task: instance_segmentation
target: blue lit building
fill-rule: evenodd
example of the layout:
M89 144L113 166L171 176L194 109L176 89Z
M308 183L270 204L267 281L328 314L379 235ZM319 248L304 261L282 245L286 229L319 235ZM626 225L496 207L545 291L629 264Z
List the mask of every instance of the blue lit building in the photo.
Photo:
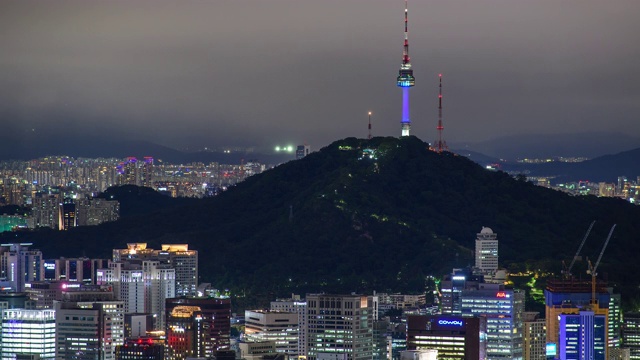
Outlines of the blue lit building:
M479 284L478 290L465 290L461 292L462 316L469 317L486 317L486 332L487 336L486 355L486 360L511 359L523 359L523 331L524 291L511 289L498 284Z
M567 360L607 360L607 316L595 314L593 311L581 311L577 314L561 314L559 318L559 328L560 332L559 340L560 344L559 349L560 359Z

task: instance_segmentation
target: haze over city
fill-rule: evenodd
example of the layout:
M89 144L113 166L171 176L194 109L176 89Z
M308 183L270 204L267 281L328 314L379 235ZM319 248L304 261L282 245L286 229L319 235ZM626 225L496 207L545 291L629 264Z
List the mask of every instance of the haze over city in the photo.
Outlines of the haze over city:
M42 133L68 137L96 133L119 138L141 139L171 146L256 146L268 148L283 143L310 144L316 149L344 136L366 137L367 111L373 111L373 135L399 136L401 94L394 82L401 59L403 2L384 0L275 1L146 2L4 1L0 7L0 79L0 117L5 137ZM430 142L436 138L438 73L444 74L444 117L447 140L460 143L524 133L547 134L612 131L640 138L640 72L637 66L640 1L534 1L464 1L409 1L410 53L416 80L411 99L412 134Z

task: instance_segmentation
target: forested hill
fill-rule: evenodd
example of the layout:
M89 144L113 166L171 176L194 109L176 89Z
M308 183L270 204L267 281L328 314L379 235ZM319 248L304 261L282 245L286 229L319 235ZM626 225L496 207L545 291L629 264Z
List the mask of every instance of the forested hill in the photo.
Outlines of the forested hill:
M439 276L453 268L471 264L476 233L484 226L491 227L499 236L501 265L515 270L527 267L537 269L560 268L561 260L572 257L588 226L594 220L598 221L582 253L592 258L596 257L611 225L618 224L598 272L626 286L624 290L630 297L638 287L638 279L632 275L640 272L640 263L636 258L640 251L640 208L616 199L588 197L573 197L512 178L505 173L488 171L464 157L448 153L437 154L428 150L427 144L414 137L399 138L349 139L340 140L298 161L291 161L247 180L217 197L164 208L151 214L126 217L117 222L63 232L41 231L31 233L3 235L2 241L29 241L42 250L46 257L87 255L109 257L113 247L123 247L128 242L148 242L151 248L163 243L185 243L200 251L201 280L250 294L287 294L293 291L417 291L424 288L425 275Z

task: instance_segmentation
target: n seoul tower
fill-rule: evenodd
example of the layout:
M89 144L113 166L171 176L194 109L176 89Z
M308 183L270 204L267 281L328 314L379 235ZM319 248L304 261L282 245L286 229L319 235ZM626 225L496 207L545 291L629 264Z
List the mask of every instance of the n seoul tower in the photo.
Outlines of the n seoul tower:
M404 24L405 24L404 40L403 57L402 62L397 79L397 86L402 88L402 108L401 131L401 136L409 136L411 124L409 112L410 107L409 104L409 89L415 85L415 80L411 66L409 54L408 33L408 15L407 0L405 0Z

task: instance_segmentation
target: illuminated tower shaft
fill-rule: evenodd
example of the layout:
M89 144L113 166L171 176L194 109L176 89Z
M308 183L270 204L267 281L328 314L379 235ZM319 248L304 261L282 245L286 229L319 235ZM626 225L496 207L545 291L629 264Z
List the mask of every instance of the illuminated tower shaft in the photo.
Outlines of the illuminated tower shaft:
M411 66L409 54L408 33L408 15L407 0L405 0L405 35L403 53L403 58L396 85L402 88L402 95L403 99L402 104L401 135L402 136L409 136L411 124L410 117L409 89L415 85L415 80Z

